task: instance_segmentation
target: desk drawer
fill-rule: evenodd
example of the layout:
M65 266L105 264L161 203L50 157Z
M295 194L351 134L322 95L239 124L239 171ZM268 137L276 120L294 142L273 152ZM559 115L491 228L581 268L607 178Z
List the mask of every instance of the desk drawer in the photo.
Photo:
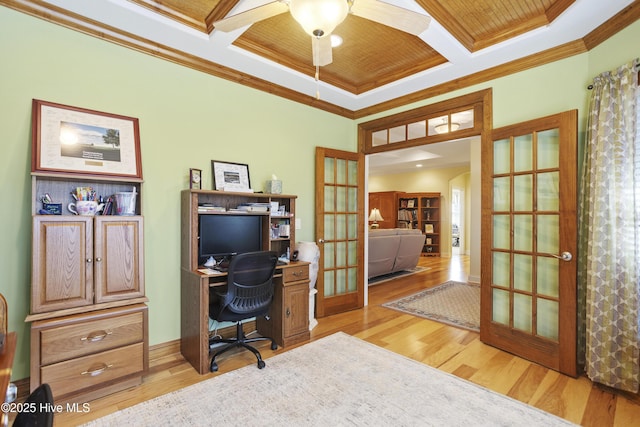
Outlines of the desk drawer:
M111 316L96 319L92 313L76 318L69 324L42 329L40 333L41 365L47 365L131 344L142 342L144 338L143 311L121 314L116 312Z
M143 356L144 346L142 342L132 345L50 365L41 368L41 382L50 384L53 394L57 397L73 393L77 391L136 374L141 374L144 370Z
M287 283L299 281L304 280L309 280L309 266L306 264L302 265L285 268L283 268L283 283Z

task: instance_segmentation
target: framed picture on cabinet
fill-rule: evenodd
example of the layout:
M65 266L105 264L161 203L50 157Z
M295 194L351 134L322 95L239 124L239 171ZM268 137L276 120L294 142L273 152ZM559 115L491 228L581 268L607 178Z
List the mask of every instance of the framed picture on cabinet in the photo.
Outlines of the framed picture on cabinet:
M211 160L214 185L214 190L228 191L251 192L248 164L244 164Z
M32 172L71 173L89 175L115 176L142 179L139 130L138 118L129 117L34 99L32 106Z
M434 232L434 228L433 224L425 224L425 233L428 234L433 234Z

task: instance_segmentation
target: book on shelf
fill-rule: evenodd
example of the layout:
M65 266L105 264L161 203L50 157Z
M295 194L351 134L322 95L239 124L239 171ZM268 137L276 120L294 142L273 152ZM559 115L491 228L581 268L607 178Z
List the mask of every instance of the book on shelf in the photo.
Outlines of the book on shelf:
M203 204L198 206L198 211L199 213L218 212L225 212L226 210L227 209L221 206L218 206L206 204Z
M270 204L268 203L244 203L237 206L237 209L240 210L252 212L268 212L270 208Z

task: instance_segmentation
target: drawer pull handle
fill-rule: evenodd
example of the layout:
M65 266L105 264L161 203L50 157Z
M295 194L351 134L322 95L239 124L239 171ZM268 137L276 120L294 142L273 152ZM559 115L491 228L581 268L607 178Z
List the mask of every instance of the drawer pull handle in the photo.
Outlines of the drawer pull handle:
M112 334L112 331L106 331L102 330L102 331L93 332L91 333L87 336L80 339L81 341L94 342L100 341L107 337L107 336Z
M294 271L293 274L295 276L301 276L303 273L299 271Z
M81 375L85 375L96 376L101 374L109 368L113 366L112 364L108 365L103 363L101 364L103 365L97 368L91 368L81 373Z

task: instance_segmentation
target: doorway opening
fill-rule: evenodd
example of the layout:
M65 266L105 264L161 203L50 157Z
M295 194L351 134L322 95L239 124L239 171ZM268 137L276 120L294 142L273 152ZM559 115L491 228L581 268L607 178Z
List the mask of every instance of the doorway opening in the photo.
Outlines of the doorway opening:
M452 226L451 235L451 253L453 257L465 253L462 244L463 240L462 240L464 224L464 189L453 187L451 194L451 228Z

